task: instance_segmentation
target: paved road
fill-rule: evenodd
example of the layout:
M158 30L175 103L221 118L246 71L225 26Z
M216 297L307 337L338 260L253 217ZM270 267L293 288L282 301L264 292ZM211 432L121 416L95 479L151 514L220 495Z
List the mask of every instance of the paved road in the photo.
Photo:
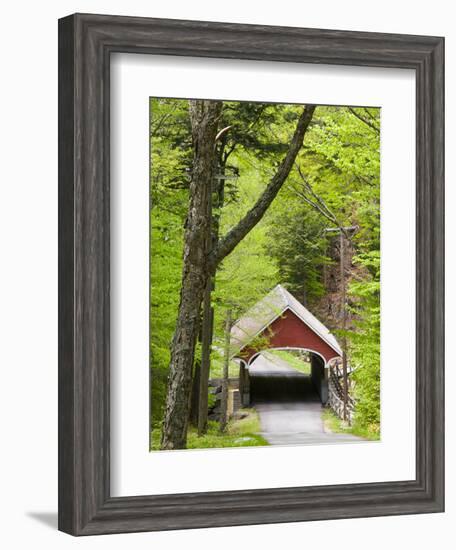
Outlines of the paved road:
M363 442L365 440L349 434L337 434L325 431L321 416L322 408L320 400L313 387L310 377L290 367L288 363L265 352L256 359L250 368L252 401L254 406L259 413L262 430L261 435L272 445L321 444L329 444Z

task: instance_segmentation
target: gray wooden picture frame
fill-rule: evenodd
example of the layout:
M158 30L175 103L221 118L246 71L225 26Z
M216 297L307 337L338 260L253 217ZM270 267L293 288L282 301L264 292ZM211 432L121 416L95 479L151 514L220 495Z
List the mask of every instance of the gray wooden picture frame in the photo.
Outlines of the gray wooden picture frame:
M125 17L76 14L59 20L59 475L59 530L76 535L146 531L437 512L444 511L444 71L444 39L439 37L417 36ZM110 496L110 218L109 206L110 186L110 54L114 52L147 53L169 55L414 69L416 76L416 480L374 483L114 498Z

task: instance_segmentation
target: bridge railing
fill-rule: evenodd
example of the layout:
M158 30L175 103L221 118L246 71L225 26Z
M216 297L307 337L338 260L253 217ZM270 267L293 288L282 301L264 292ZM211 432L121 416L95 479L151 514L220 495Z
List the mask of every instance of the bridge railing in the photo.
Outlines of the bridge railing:
M342 360L339 358L334 358L329 363L328 390L328 404L334 412L339 418L344 419L344 400L343 373ZM347 420L351 425L354 417L355 401L352 396L353 392L353 382L350 376L352 369L347 366L348 374L348 387L347 410Z

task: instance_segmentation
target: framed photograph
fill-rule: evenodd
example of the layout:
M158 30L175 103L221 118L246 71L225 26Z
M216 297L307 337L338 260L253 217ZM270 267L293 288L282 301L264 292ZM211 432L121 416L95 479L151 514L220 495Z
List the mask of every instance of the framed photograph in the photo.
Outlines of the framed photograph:
M73 535L83 535L439 512L444 510L444 38L401 35L79 14L59 20L59 529Z

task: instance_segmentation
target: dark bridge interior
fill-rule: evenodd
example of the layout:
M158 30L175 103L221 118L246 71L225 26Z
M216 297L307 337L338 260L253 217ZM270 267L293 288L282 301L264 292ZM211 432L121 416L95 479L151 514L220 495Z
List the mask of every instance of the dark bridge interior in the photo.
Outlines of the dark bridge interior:
M328 396L327 370L322 359L313 352L310 357L310 374L304 373L290 365L287 361L274 357L266 350L257 354L249 364L240 363L239 378L239 389L242 406L247 407L252 404L259 403L289 401L301 401L311 402L318 401L322 404L326 404Z
M251 400L252 404L265 402L288 401L298 401L319 402L320 399L310 375L303 374L298 372L294 373L250 373L250 382Z

